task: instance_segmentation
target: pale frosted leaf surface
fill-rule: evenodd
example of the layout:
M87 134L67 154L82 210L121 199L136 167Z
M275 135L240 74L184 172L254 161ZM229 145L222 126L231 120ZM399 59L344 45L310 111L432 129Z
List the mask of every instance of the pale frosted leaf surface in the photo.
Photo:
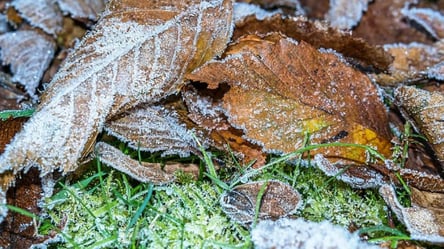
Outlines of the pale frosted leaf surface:
M275 219L287 216L298 209L302 204L301 195L289 185L279 181L271 180L269 181L261 181L248 183L237 186L231 190L224 192L221 196L220 203L224 212L238 223L245 224L250 224L254 221L255 215L256 205L259 193L263 187L265 188L264 193L262 196L258 215L258 219Z
M430 9L424 8L412 8L410 9L404 8L401 13L408 18L416 22L422 26L428 32L435 38L439 40L440 39L444 38L444 16L438 11Z
M36 27L40 28L47 33L55 36L59 32L61 31L63 24L63 18L62 14L58 8L52 0L14 0L11 4L21 15L25 19L32 25Z
M394 60L387 73L381 73L370 76L379 84L387 86L394 86L399 84L402 82L408 82L417 81L425 78L428 71L432 67L444 60L444 56L441 52L443 45L439 42L432 45L428 45L419 43L401 44L390 44L384 45L384 49L393 56ZM436 75L431 72L430 71L429 77Z
M6 33L9 30L8 23L6 15L2 14L0 14L0 34Z
M49 65L53 58L55 50L55 44L53 40L35 31L18 31L14 32L10 32L0 35L0 55L3 65L10 65L10 69L13 74L12 81L17 82L24 86L28 94L35 99L37 99L35 92L45 71Z
M270 248L279 249L295 248L304 249L338 249L342 248L353 249L377 249L381 247L363 242L360 238L358 234L348 232L345 228L333 224L327 221L317 223L300 219L292 219L285 218L274 221L270 220L261 221L251 230L252 240L256 248L261 249L266 249Z
M234 9L233 15L233 19L235 23L242 21L245 17L252 15L254 15L256 19L261 20L265 19L266 17L270 17L274 15L275 14L283 12L279 10L270 11L263 9L257 5L248 3L244 3L240 2L242 3L234 3L233 7Z
M105 130L110 134L118 138L123 141L128 142L130 147L144 151L154 152L163 151L163 155L176 154L180 156L189 156L190 152L196 152L199 150L191 131L184 124L180 122L178 113L161 106L143 106L145 107L135 109L125 115L121 118L109 121L105 125Z
M426 72L428 77L434 79L442 81L444 81L444 62L441 62L429 68Z
M235 127L243 130L245 137L263 147L265 151L288 153L302 147L306 132L310 132L310 141L314 143L340 142L372 145L385 155L390 155L390 137L385 109L380 100L376 88L365 75L343 63L334 53L322 53L304 42L297 43L291 39L274 34L263 38L256 36L247 36L228 48L224 58L220 60L211 61L188 76L190 79L208 83L210 88L216 88L219 83L228 83L231 87L223 96L223 106L231 124ZM331 147L315 151L331 158L349 160L364 164L367 160L364 150L357 148ZM358 110L370 110L365 113Z
M38 166L43 174L59 169L65 173L75 170L78 166L78 161L88 155L93 149L97 135L102 129L106 119L142 103L153 103L162 98L177 92L184 84L183 75L218 54L224 49L232 31L232 2L227 0L199 1L195 0L184 3L174 1L140 2L127 0L111 2L93 30L78 42L50 83L34 116L29 120L0 157L0 172L11 171L15 172L31 166Z
M363 13L367 10L368 3L373 0L330 0L330 8L325 18L328 22L329 21L331 26L340 29L350 29L357 25L361 18Z
M156 184L163 184L171 182L175 179L174 175L165 172L161 169L162 163L154 163L140 162L136 160L132 159L127 155L123 154L120 150L110 145L103 142L98 142L95 147L95 152L100 161L116 169L129 175L135 179L142 182L150 182Z
M444 161L444 95L438 92L431 92L413 87L403 86L396 89L394 94L398 106L406 117L411 120L418 133L424 134L427 138L428 141L432 146L435 151L437 158L443 163Z
M429 195L426 197L422 194L414 191L412 195L412 207L404 208L399 202L396 196L396 193L393 187L389 185L384 185L379 190L381 195L400 221L404 223L412 239L417 240L425 241L437 244L444 244L444 211L442 207L437 208L421 206L417 204L424 204L424 198L432 198L432 199L442 203L443 195L441 193L438 197ZM427 205L431 204L427 201ZM418 203L414 202L418 200Z
M68 13L75 18L87 18L92 20L96 20L101 12L105 9L105 0L78 0L74 1L70 0L56 0L61 10Z
M417 188L421 190L435 192L439 192L444 193L444 179L438 174L433 174L422 171L415 170L406 168L402 168L399 172L405 182L407 182L409 186Z

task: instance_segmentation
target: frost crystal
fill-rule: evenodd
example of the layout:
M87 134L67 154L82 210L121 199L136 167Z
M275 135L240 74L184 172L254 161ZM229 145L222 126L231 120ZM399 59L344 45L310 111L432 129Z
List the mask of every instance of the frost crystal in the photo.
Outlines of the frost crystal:
M75 18L87 18L92 20L96 20L97 19L99 14L104 10L105 6L105 0L79 0L75 1L63 0L57 0L58 5L59 5L61 10L69 13Z
M350 29L357 24L360 20L363 12L367 10L367 5L370 0L352 0L354 1L346 0L330 0L330 9L327 14L326 18L331 24L331 26L341 29Z
M268 11L258 6L253 4L243 3L234 3L233 7L234 7L233 19L235 23L242 21L246 17L251 15L255 15L256 19L260 20L264 20L266 18L282 12L281 10Z
M378 247L362 242L357 234L352 234L342 227L334 225L326 221L319 223L309 222L302 219L296 219L294 220L285 218L275 221L266 220L264 221L260 221L252 231L252 240L255 245L255 248L262 249L268 248L281 249L287 248L310 249L332 249L336 248L347 249L377 249Z
M0 35L0 56L4 64L9 64L14 75L12 80L25 86L28 94L36 100L37 98L35 91L39 84L45 70L46 70L53 58L55 50L55 45L53 41L35 31L18 31L16 32L11 32Z
M444 26L443 28L444 20L444 15L437 11L431 9L421 8L410 8L412 9L403 8L401 12L403 15L419 24L428 32L435 38L439 40L444 37Z

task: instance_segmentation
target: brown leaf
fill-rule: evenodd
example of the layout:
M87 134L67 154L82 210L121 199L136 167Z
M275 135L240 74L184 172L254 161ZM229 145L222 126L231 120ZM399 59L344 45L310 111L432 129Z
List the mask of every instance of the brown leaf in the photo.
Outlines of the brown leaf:
M21 16L26 20L32 25L41 29L47 33L54 36L61 31L63 23L63 18L62 14L56 5L55 6L52 0L15 0L10 4L16 9L20 12Z
M430 92L413 87L405 86L401 86L396 89L394 95L398 106L404 114L404 116L410 120L417 132L424 134L436 153L437 157L443 166L444 160L444 124L443 120L444 112L444 95L437 92Z
M168 1L142 2L127 0L111 1L92 32L88 33L75 47L51 82L36 112L0 157L0 173L9 170L16 172L30 166L38 166L43 175L58 169L66 173L75 170L78 166L78 160L85 157L93 149L97 134L101 131L106 119L142 103L153 103L164 97L176 93L184 84L183 75L218 54L224 49L232 31L232 4L230 0L219 0L205 1L195 0L186 2Z
M442 201L444 197L442 193L436 194L418 191L412 188L412 207L405 208L398 202L394 188L388 185L384 185L378 190L388 205L396 215L400 221L404 223L407 229L410 233L410 237L415 240L419 240L439 244L444 244L444 210Z
M11 71L14 74L11 81L18 82L25 86L27 93L36 100L37 98L35 92L45 71L52 60L56 49L54 41L50 38L35 31L17 31L15 32L10 32L0 35L0 54L3 64L10 65Z
M248 139L263 147L267 152L292 152L303 145L306 131L311 134L310 139L311 143L342 142L375 146L385 156L390 156L390 134L388 130L385 110L378 96L376 88L365 75L343 63L335 54L319 51L304 42L298 43L291 39L274 34L263 38L256 36L247 36L228 48L224 58L208 63L187 76L191 79L208 83L210 88L215 88L222 82L228 83L231 87L224 95L222 105L231 124L235 127L242 129ZM324 154L329 159L351 160L360 164L366 162L366 154L361 148L336 148L317 149L316 153ZM364 112L358 110L369 110Z
M234 31L233 38L234 40L247 34L258 34L265 35L271 32L279 32L298 41L304 41L317 48L329 48L333 49L347 57L349 57L365 66L372 66L380 70L386 70L392 61L391 56L380 47L376 47L371 45L362 39L353 37L350 33L341 31L331 27L325 23L317 21L313 22L304 17L285 17L279 14L263 20L258 20L253 16L247 18L242 22L238 22Z
M63 12L69 13L74 18L85 18L93 20L96 20L101 12L105 9L105 0L79 0L75 1L63 0L57 0L58 5Z
M270 181L266 181L252 182L240 185L227 192L223 193L220 199L220 203L225 213L233 219L238 222L245 225L250 224L254 221L257 202L259 193L265 187L262 185L266 184L262 197L260 200L261 204L257 215L258 219L275 219L287 216L299 208L302 203L302 201L299 193L290 186L279 181L272 180Z
M355 26L359 22L361 18L363 13L367 10L367 4L373 0L334 0L330 2L330 8L325 18L328 22L329 21L331 26L340 29L350 29Z
M403 9L402 13L405 16L421 25L424 29L428 31L432 36L438 40L444 38L444 16L439 12L431 9L425 8L413 8L409 9Z

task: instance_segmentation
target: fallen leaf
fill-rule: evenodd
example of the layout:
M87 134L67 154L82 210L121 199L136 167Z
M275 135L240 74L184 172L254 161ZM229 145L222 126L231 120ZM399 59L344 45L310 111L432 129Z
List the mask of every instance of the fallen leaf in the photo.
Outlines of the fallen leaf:
M402 86L395 89L394 96L397 102L397 105L401 110L405 117L411 121L416 131L425 135L428 141L434 149L436 156L440 161L442 166L444 162L444 123L442 119L444 115L444 95L437 92L430 92L409 86ZM442 168L440 172L444 172Z
M416 22L422 26L426 30L435 38L439 40L440 39L444 38L444 16L439 12L431 9L425 8L411 8L409 9L403 9L402 14L408 18Z
M217 88L220 83L227 83L232 87L223 95L222 104L229 121L234 127L242 130L248 140L262 147L265 152L292 152L303 146L306 132L310 133L310 143L342 142L374 146L380 152L388 157L391 153L390 134L388 130L386 112L379 98L376 88L365 75L349 66L333 53L321 52L304 42L298 42L277 34L272 34L265 37L251 36L244 37L228 48L223 58L219 60L214 60L197 69L186 77L193 80L208 83L208 88ZM365 165L368 157L363 149L352 147L330 147L315 151L334 161L352 162ZM370 110L365 113L358 110Z
M275 219L287 216L293 212L301 206L302 202L300 194L290 186L279 181L273 180L267 181L251 182L237 186L231 190L224 192L221 196L220 203L225 213L237 222L246 225L250 224L255 221L256 213L256 207L259 194L264 191L260 199L260 206L257 215L257 219Z
M52 0L15 0L11 2L12 6L19 12L23 19L27 20L30 24L41 29L47 33L54 36L61 31L63 23L63 17L60 11L57 6L55 6Z
M75 47L49 85L34 116L29 120L0 157L0 173L11 171L15 173L23 169L33 166L38 167L44 175L55 170L70 172L77 168L79 160L86 157L93 149L97 134L101 131L106 120L141 103L154 103L162 98L175 93L184 85L183 75L218 54L224 49L232 31L232 4L230 0L224 0L177 2L141 2L124 0L122 1L110 1L93 31L87 34Z
M399 220L404 223L407 229L410 233L410 237L415 240L425 241L437 244L444 244L444 212L442 200L443 200L443 193L437 194L423 192L412 189L412 207L405 208L398 201L394 188L389 185L384 185L378 190L388 205L396 215Z
M298 219L293 219L283 218L275 221L267 220L261 221L251 230L252 240L255 246L254 248L263 249L273 248L275 249L298 248L307 248L328 249L343 248L345 247L349 249L376 249L381 248L376 245L372 245L362 241L356 233L351 233L344 228L326 221L318 223L304 220L300 218Z
M337 29L330 27L327 23L318 21L311 21L304 17L288 17L278 14L273 16L259 21L254 15L246 18L241 22L237 22L233 36L233 41L244 35L251 34L265 35L272 32L279 32L298 41L304 41L317 48L330 48L342 54L352 62L360 64L365 67L372 67L383 71L388 68L393 59L383 48L374 46L362 39L354 37L348 32L341 31Z
M27 92L34 100L38 100L35 92L45 71L53 58L56 49L54 41L50 38L35 31L17 31L13 32L10 32L0 35L0 56L4 65L10 65L11 72L13 73L12 81L24 85Z
M101 12L105 9L105 0L79 0L75 1L63 0L57 0L57 3L61 10L68 13L74 18L86 18L92 20L96 20Z
M330 7L325 19L330 22L330 26L340 29L350 29L356 25L360 20L363 14L367 9L368 3L373 0L352 0L354 1L346 0L330 0Z

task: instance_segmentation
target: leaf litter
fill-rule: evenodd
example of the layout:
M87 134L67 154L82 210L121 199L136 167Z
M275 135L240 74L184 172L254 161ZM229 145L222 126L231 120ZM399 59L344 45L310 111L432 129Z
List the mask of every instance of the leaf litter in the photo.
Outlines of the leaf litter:
M289 14L283 7L298 10L306 1L257 2L267 8L274 8L278 14L255 7L250 16L236 14L236 26L231 23L232 14L230 1L207 1L191 7L166 1L154 6L141 3L111 1L95 27L76 45L46 89L35 114L0 157L3 189L7 189L21 170L38 166L44 175L55 170L72 172L94 151L107 163L139 180L164 184L174 179L174 170L186 168L181 164L168 168L156 163L140 163L108 144L95 141L102 130L128 143L132 148L186 156L191 153L202 156L195 138L203 142L205 148L230 149L245 162L256 160L255 168L264 165L267 154L289 153L305 145L306 134L310 134L310 144L332 143L355 144L369 147L317 147L314 163L326 172L358 188L377 187L391 182L402 186L396 174L402 176L412 190L413 209L402 208L391 191L381 191L382 195L398 217L405 224L414 239L441 244L442 234L442 209L438 201L444 185L441 175L418 168L400 168L389 160L370 160L367 148L373 148L385 158L390 160L392 135L388 129L387 108L382 104L380 84L386 90L401 84L442 80L441 44L432 40L420 30L416 30L405 18L415 21L436 38L440 37L442 19L439 12L426 8L418 9L412 1L395 0L386 2L380 1L331 1L330 11L310 14L311 8ZM395 90L395 106L402 110L405 119L413 121L417 132L426 136L438 159L442 160L440 133L440 95L402 86ZM235 203L227 214L248 224L254 216L259 184L237 186L223 195L250 196ZM48 2L34 3L49 8L44 11L60 11L88 24L97 17L104 4L100 1L80 1L78 6L66 6L64 1ZM52 35L61 33L60 23L48 27L47 20L34 17L15 1L14 7L26 21ZM338 30L326 23L291 15L302 12L327 19L339 28L354 30L352 34ZM31 97L39 84L47 65L34 78L32 85L24 84ZM273 204L274 197L262 203L261 207L297 204L289 200ZM165 98L176 93L179 107L166 104ZM429 216L428 222L411 214L418 211ZM341 21L342 12L349 9L353 16ZM190 172L199 172L197 165L190 165ZM186 86L185 74L187 79L198 81ZM29 134L43 134L38 141ZM133 30L130 35L118 31L125 29ZM290 210L273 217L288 216ZM296 193L290 186L284 193ZM389 13L380 18L374 13ZM376 25L368 26L369 21L376 21ZM153 14L147 20L144 12ZM408 91L419 91L410 97ZM9 20L17 18L10 13ZM371 82L365 72L370 72ZM177 25L172 20L181 20ZM57 155L46 152L57 151ZM245 212L238 210L249 207Z

